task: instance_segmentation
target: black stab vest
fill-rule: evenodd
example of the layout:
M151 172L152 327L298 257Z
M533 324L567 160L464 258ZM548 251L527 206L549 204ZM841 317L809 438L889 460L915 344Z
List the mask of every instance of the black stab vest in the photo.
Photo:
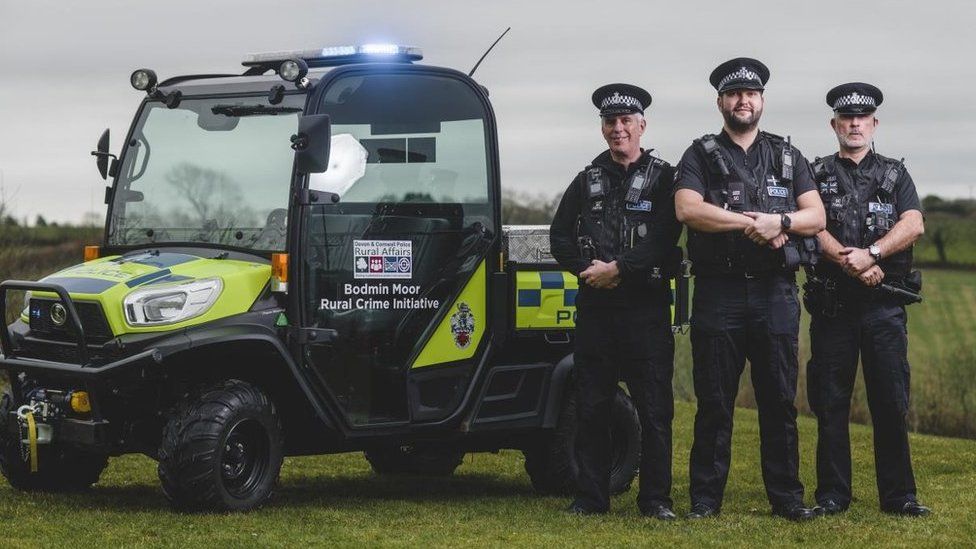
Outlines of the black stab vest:
M885 235L898 220L897 198L896 187L904 172L903 162L875 154L873 165L868 173L869 183L860 187L848 171L837 167L837 155L816 159L812 166L816 183L825 208L827 220L826 230L844 246L866 248ZM884 271L886 280L902 279L911 271L913 260L912 247L882 259L878 266ZM822 262L815 267L817 274L844 281L848 279L839 266L828 262Z
M668 166L666 162L645 152L638 162L638 167L624 183L627 189L612 188L608 174L601 166L588 165L582 173L580 190L583 204L577 236L587 236L592 239L596 258L608 262L643 241L649 235L651 220L656 206L652 199L661 175Z
M705 156L709 169L704 200L721 208L737 212L788 213L797 211L796 198L793 185L793 161L799 154L784 138L761 131L754 146L759 147L759 163L750 170L736 164L726 146L713 135L706 135L694 141L694 145ZM701 232L688 227L688 248L695 275L733 274L796 270L786 267L784 252L757 245L746 237L742 231L714 233ZM724 174L716 155L721 155L728 175Z

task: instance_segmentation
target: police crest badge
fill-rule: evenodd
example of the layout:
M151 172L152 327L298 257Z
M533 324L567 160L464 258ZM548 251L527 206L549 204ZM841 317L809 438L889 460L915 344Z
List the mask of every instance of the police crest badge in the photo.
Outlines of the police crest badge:
M458 311L453 314L450 319L450 325L455 345L460 349L467 348L470 344L475 328L475 319L469 307L466 303L462 302L458 304Z

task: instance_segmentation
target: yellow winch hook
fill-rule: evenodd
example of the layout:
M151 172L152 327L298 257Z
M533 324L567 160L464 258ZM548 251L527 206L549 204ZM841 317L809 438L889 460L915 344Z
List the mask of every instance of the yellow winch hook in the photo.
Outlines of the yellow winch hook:
M31 473L36 473L38 470L37 434L37 427L34 419L33 412L29 412L25 415L26 423L27 421L30 459L30 469Z

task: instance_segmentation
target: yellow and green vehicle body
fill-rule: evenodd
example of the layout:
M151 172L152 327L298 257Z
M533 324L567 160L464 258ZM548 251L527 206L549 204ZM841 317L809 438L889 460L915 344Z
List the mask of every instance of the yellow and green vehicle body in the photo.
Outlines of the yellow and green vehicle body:
M269 284L272 269L268 263L227 259L216 259L185 253L177 253L154 250L105 257L73 266L43 278L39 282L59 285L69 292L75 306L96 312L88 314L97 316L100 311L105 322L91 322L99 333L86 335L109 339L126 334L159 333L182 329L247 312ZM178 288L183 284L202 279L220 279L221 289L214 304L200 315L179 322L153 325L133 325L127 321L123 304L127 295L137 290ZM21 320L29 325L33 322L40 329L57 330L53 323L37 322L48 311L43 306L58 299L57 293L34 291L31 295L31 303L21 315Z

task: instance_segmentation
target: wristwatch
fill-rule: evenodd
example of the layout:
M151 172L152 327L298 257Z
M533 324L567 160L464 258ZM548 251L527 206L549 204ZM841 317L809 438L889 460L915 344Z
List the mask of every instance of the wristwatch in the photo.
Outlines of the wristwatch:
M879 246L875 244L871 244L868 249L869 253L874 259L876 263L880 261L881 257L881 251Z
M788 231L791 227L791 220L789 216L785 213L781 213L781 226L784 231Z

